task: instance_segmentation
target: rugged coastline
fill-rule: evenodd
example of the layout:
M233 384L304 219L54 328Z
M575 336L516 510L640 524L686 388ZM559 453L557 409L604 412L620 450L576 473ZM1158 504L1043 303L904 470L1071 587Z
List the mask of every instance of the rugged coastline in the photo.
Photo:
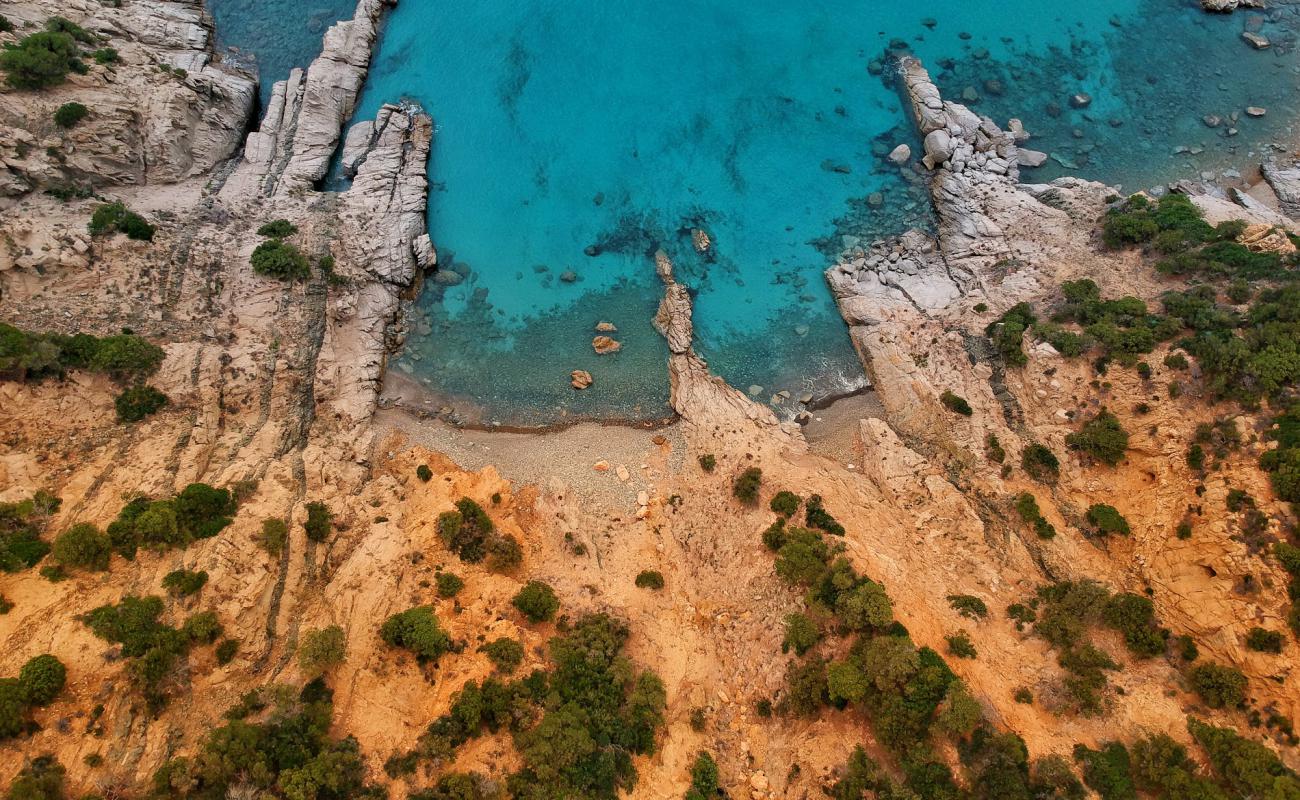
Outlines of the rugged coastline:
M1021 302L1045 300L1065 281L1092 275L1106 293L1155 300L1167 285L1135 252L1101 252L1095 224L1114 202L1112 188L1076 179L1022 184L1023 136L942 97L919 61L902 59L900 76L921 136L939 228L849 250L826 274L883 413L857 421L852 461L822 456L799 428L714 375L695 350L691 298L663 250L653 260L665 293L653 323L668 344L673 423L661 431L629 431L608 448L585 430L478 442L480 465L459 464L377 419L388 356L403 339L403 309L438 258L424 226L433 122L422 110L392 105L347 130L387 1L360 0L355 18L329 29L319 58L276 85L266 117L238 148L253 111L253 78L219 63L200 2L129 0L120 8L31 0L0 5L5 16L27 22L62 12L116 44L121 66L77 77L45 99L0 92L0 180L6 237L0 245L0 317L28 329L111 334L125 326L163 345L167 355L153 381L171 400L169 408L132 428L114 423L111 378L74 370L66 381L0 381L0 497L14 501L47 487L63 498L50 530L85 521L106 525L135 491L164 497L193 481L253 487L222 535L51 583L32 571L4 576L0 674L13 675L33 652L53 652L68 665L68 688L29 739L0 746L0 781L11 782L35 752L57 753L76 791L109 794L147 785L162 762L193 750L250 686L306 680L296 654L302 632L335 623L347 633L347 660L332 676L336 731L358 739L371 779L382 780L388 757L411 749L467 680L485 680L493 667L471 646L428 676L375 635L379 620L412 604L436 604L452 635L467 642L506 634L523 642L525 667L541 666L550 629L507 611L523 579L448 558L436 521L458 498L475 497L521 545L527 577L547 580L573 611L611 610L629 618L634 660L655 665L666 687L666 734L656 754L640 756L635 797L679 796L698 750L715 751L730 794L764 798L829 789L857 742L879 756L887 748L848 711L809 719L763 717L755 702L783 693L782 620L807 600L775 577L758 533L773 522L765 507L736 504L734 475L760 465L765 485L819 497L847 529L844 556L888 589L897 619L917 643L941 650L952 631L978 625L980 658L951 662L989 720L1020 735L1035 757L1163 730L1184 742L1188 709L1221 724L1238 724L1238 712L1200 708L1166 659L1136 662L1115 677L1105 716L1059 714L1058 656L1042 641L1005 624L1005 609L1044 582L1091 578L1150 598L1162 622L1249 677L1258 704L1295 718L1300 695L1288 671L1243 645L1250 625L1285 627L1286 576L1240 541L1229 517L1208 513L1189 542L1170 531L1184 509L1248 489L1279 534L1295 521L1255 463L1267 444L1256 437L1202 481L1183 462L1192 426L1229 413L1250 431L1264 420L1220 403L1160 398L1132 371L1115 369L1100 388L1088 365L1036 344L1024 369L1007 369L993 355L983 327ZM196 654L174 678L174 700L156 716L136 702L123 664L77 618L128 593L154 593L164 574L183 566L208 572L203 597L240 646L229 665ZM1067 436L1101 407L1111 407L1133 434L1124 464L1108 472L1070 456L1048 490L981 457L991 434L1014 454L1036 441L1068 454ZM1295 175L1269 166L1267 187L1221 194L1192 184L1179 186L1212 222L1230 219L1294 232ZM93 179L95 191L159 222L152 243L83 234L95 200L60 201L36 190ZM263 224L282 218L295 227L289 239L323 268L301 283L270 282L249 267ZM10 120L45 120L54 104L79 96L96 110L63 163L18 145L41 137ZM518 759L506 737L483 737L447 763L494 773ZM1133 535L1099 540L1084 534L1084 508L1103 499L1127 515ZM1013 497L1031 491L1062 535L1043 541L1014 520ZM292 529L281 553L269 557L259 542L263 518L285 518ZM321 542L304 533L311 502L330 505L335 533ZM317 190L338 147L353 185L341 194ZM429 590L444 565L464 575L467 589L454 603ZM951 595L979 597L996 611L987 622L971 622L948 602ZM648 596L631 578L650 566L672 591ZM513 481L512 458L530 478L563 461L563 479ZM955 419L942 394L956 391L974 409ZM1120 405L1121 397L1150 397L1145 414ZM170 131L127 142L111 131ZM1021 687L1034 687L1036 706L1014 699ZM398 791L413 791L433 776L420 772ZM1121 654L1120 637L1108 632L1100 645ZM693 725L694 709L706 709L708 728Z

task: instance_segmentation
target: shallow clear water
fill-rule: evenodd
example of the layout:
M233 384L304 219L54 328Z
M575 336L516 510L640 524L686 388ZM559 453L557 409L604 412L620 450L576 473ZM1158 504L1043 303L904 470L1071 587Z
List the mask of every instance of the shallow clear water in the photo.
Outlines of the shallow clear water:
M872 65L892 47L920 54L946 92L959 97L968 87L980 96L970 105L1000 121L1018 115L1036 138L1028 144L1058 157L1026 180L1049 179L1066 171L1136 188L1209 169L1248 165L1260 143L1287 134L1297 81L1292 9L1261 15L1207 16L1190 0L913 0L901 3L878 0L658 0L403 0L388 20L357 115L370 118L381 103L407 98L420 102L436 119L429 220L442 265L465 278L459 285L427 284L410 338L395 367L473 417L519 424L548 423L576 417L651 418L666 413L666 348L649 324L660 295L650 254L661 246L676 259L680 276L696 293L697 347L717 372L739 387L761 386L765 398L781 390L823 392L861 380L861 370L820 274L834 254L855 241L930 223L929 203L916 175L890 165L883 156L899 142L915 142L894 85ZM1241 119L1236 136L1205 126L1202 116L1240 111L1248 104L1270 108L1264 120ZM597 321L616 323L622 352L596 357L590 343ZM1257 53L1239 38L1255 19L1276 45ZM706 230L714 242L713 259L701 258L690 245L693 227ZM596 385L582 393L568 387L568 372L589 369ZM1096 98L1086 111L1071 110L1066 99L1079 90ZM1174 157L1176 145L1196 152Z
M238 62L257 66L259 74L261 105L265 109L274 82L284 79L294 67L305 67L320 53L324 31L339 19L350 18L355 10L356 0L206 0L216 22L218 46L230 49Z

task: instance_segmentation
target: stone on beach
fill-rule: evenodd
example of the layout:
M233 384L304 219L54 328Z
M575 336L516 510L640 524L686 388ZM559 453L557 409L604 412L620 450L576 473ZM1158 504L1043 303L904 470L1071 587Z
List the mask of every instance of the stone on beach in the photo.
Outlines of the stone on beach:
M584 370L575 370L570 373L571 379L571 384L575 390L584 390L589 387L594 383L594 379L590 373Z

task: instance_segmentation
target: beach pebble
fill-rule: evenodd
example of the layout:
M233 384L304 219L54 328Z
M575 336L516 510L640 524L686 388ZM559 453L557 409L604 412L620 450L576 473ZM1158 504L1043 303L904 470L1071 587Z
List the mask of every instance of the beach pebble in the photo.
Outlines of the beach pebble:
M1246 114L1251 117L1263 117L1268 112L1264 107L1250 106L1245 109Z
M626 483L630 478L630 474L627 468L622 465L618 465L615 470L615 473L619 480Z
M600 460L594 464L593 469L598 472L605 472L609 471L610 467L609 463L604 460Z
M608 333L617 332L617 328L613 323L606 321L599 321L595 327L595 331L603 333Z

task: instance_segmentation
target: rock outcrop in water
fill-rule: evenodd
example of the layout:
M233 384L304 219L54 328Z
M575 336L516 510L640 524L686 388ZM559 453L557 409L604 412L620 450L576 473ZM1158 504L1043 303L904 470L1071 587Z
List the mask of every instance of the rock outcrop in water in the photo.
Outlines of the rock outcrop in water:
M1265 0L1201 0L1201 6L1207 11L1219 13L1228 13L1241 8L1265 8Z

